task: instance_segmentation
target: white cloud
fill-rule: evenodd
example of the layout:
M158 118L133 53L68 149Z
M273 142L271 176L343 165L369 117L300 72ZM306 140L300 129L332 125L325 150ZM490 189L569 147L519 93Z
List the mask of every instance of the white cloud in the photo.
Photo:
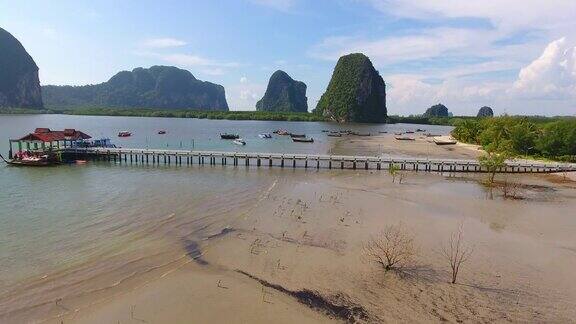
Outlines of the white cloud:
M495 35L488 31L479 31L451 28L435 28L416 32L410 35L389 37L373 40L351 37L328 37L310 50L310 55L314 57L329 60L336 60L341 56L349 53L360 52L367 55L378 65L392 64L407 61L437 57L445 53L456 54L460 52L471 51L495 39Z
M224 62L206 58L201 56L189 54L164 54L148 51L137 51L133 53L136 55L152 58L156 60L160 60L182 68L192 68L204 74L213 76L226 74L229 69L240 67L241 64L234 62Z
M247 77L244 76L240 78L239 83L231 85L226 85L227 100L231 109L240 110L255 110L255 106L257 101L262 97L265 90L265 85L257 83L250 82Z
M184 41L173 38L153 38L145 40L141 43L141 47L156 49L178 47L188 44Z
M253 3L264 6L269 7L276 10L283 11L287 11L291 8L292 8L295 2L295 0L249 0Z
M423 19L453 18L470 17L486 19L499 28L509 30L514 30L528 28L535 28L544 29L555 28L563 24L574 24L574 19L576 15L576 1L570 0L485 0L481 1L451 0L367 0L382 12L396 16Z
M521 69L517 80L514 84L511 93L531 98L549 98L553 99L570 98L576 98L576 46L569 44L566 38L561 38L550 43L544 50L540 57L535 60L526 67Z

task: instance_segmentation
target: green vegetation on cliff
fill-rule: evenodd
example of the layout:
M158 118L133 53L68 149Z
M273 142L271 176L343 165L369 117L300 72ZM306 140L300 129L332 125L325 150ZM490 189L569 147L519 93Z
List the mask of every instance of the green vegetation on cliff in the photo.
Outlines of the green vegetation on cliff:
M41 108L43 107L40 84L38 74L38 68L31 56L27 53L25 49L17 39L4 29L0 28L0 107Z
M326 92L322 96L318 103L314 112L325 117L325 118L339 122L385 122L387 117L385 84L383 79L375 69L367 56L359 53L343 56L338 60Z
M272 74L268 84L267 89L263 98L257 102L256 107L257 111L284 112L308 112L308 107L306 93L306 84L303 82L294 80L284 71L279 70Z
M123 71L116 74L108 81L100 84L80 86L46 86L42 87L44 101L47 107L63 107L88 106L92 107L145 108L178 109L213 110L228 111L224 88L220 85L196 79L189 71L169 66L154 66L148 69L138 68L131 71Z

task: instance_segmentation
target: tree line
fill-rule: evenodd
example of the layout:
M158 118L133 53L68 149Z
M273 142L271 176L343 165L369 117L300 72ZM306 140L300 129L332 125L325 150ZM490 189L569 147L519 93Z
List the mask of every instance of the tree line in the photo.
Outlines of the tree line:
M480 145L488 152L503 153L507 156L524 156L549 159L568 162L576 162L576 117L558 117L554 118L534 117L503 116L491 118L476 118L464 119L457 121L451 135L456 139L463 142Z

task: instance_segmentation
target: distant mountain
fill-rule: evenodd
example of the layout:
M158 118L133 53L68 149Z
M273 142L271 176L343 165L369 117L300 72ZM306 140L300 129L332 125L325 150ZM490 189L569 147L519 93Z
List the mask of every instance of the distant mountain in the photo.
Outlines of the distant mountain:
M274 72L270 78L264 97L256 103L256 109L259 111L284 112L307 112L308 109L306 93L306 84L300 81L293 80L286 72L279 70Z
M314 112L322 115L327 118L341 123L346 122L385 122L387 117L386 98L386 86L384 81L375 68L368 57L360 53L356 53L343 56L338 60L328 87L318 103Z
M224 88L220 85L196 79L189 71L169 66L153 66L149 68L137 68L130 71L122 71L113 76L109 81L95 85L75 86L54 86L50 85L41 87L45 104L52 107L65 106L119 107L178 109L211 110L228 111Z
M439 103L439 104L433 106L427 109L425 113L422 115L425 117L449 117L450 115L448 108L444 105Z
M4 29L0 28L0 107L23 108L43 108L41 89L38 74L38 67L22 45L17 39Z
M477 117L493 117L494 115L494 113L491 107L485 106L483 107L481 107L478 112Z

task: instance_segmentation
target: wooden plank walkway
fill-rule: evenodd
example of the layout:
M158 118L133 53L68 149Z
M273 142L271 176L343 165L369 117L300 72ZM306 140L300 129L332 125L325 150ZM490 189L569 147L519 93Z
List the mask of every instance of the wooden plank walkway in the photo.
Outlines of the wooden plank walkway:
M125 163L150 165L190 165L194 164L223 165L233 165L304 168L351 169L379 170L388 169L393 165L401 170L439 172L488 172L475 160L437 159L409 158L393 158L370 156L325 155L305 154L241 152L150 149L115 148L66 148L61 150L62 153L73 158L81 159L104 160ZM552 163L545 163L526 161L510 161L498 172L507 173L548 173L576 171L576 164Z

